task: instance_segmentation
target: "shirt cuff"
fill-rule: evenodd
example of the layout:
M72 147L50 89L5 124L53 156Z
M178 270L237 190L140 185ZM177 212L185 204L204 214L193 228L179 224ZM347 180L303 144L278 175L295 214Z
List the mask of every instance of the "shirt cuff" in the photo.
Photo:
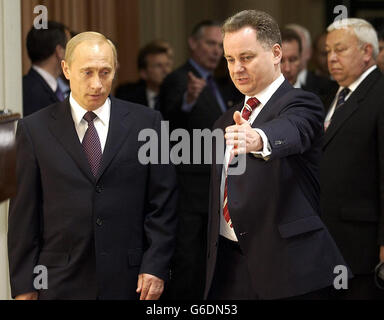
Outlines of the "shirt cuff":
M263 150L255 152L250 152L257 158L261 158L267 161L269 160L271 153L272 150L269 142L267 137L264 132L260 129L253 129L261 136L263 143Z
M192 102L193 103L188 104L186 99L187 93L186 91L183 96L183 100L181 109L182 111L187 113L191 112L193 108L196 103L196 101Z

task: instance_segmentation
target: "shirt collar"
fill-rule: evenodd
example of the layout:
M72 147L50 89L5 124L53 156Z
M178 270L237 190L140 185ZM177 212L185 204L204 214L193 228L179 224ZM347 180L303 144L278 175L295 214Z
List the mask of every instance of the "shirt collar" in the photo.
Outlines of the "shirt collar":
M54 92L56 92L58 84L57 85L57 81L54 76L53 76L48 72L40 67L33 65L32 68L46 81L49 86L53 91Z
M373 71L377 68L377 65L374 65L368 69L354 82L350 85L347 87L350 89L351 93L354 92L364 79ZM344 87L341 88L340 87L338 92L340 92Z
M74 122L77 127L83 119L84 116L87 111L86 109L82 108L78 102L74 99L72 94L71 92L69 100L71 108L72 117ZM110 98L107 98L105 102L102 106L97 109L92 111L97 115L97 116L100 120L104 126L107 126L109 122L110 115L111 103Z
M147 97L151 99L155 98L158 94L158 93L154 91L147 88L146 90L147 96Z
M300 85L301 86L296 88L301 88L302 86L306 84L306 80L308 72L307 69L304 69L298 74L297 81Z
M190 57L189 62L198 72L202 77L202 78L207 79L209 75L212 75L212 72L211 72L199 65L196 61L191 58Z
M280 76L275 80L267 87L253 97L256 97L260 102L262 106L265 106L272 96L285 80L284 76L281 73ZM246 96L245 103L247 100L253 96Z

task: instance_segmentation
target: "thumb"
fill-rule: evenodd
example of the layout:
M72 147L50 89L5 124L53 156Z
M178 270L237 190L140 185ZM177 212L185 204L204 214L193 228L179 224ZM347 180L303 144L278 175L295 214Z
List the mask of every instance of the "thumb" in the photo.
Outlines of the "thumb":
M239 111L236 111L234 114L233 118L236 124L237 125L241 125L247 122L245 119L243 119Z
M188 78L190 81L194 81L198 79L191 71L189 72L188 73Z

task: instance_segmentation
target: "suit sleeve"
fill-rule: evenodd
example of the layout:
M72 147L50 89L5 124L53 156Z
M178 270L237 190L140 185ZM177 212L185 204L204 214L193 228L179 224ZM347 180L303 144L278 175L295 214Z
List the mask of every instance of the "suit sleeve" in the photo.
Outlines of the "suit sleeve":
M187 78L180 73L173 73L168 76L164 81L161 87L159 100L160 102L160 110L165 120L169 120L171 129L172 130L176 128L186 128L186 114L182 110L183 100L184 94L187 89Z
M276 118L257 127L265 133L271 146L271 155L269 160L285 157L296 154L302 154L310 148L314 139L323 134L323 125L324 113L322 104L319 98L313 94L299 90L292 90L282 98L288 101L287 105L279 114Z
M40 171L34 153L33 145L24 121L19 120L16 136L17 148L17 193L15 197L11 199L10 203L8 227L8 247L9 265L12 297L22 294L35 291L33 284L34 275L33 271L38 261L40 242L40 228L41 194Z
M178 196L176 182L176 174L175 169L172 164L162 164L150 164L147 194L147 201L144 229L148 245L148 249L144 252L140 273L145 273L152 274L166 281L169 276L170 262L174 252L175 244L177 223L176 210ZM157 111L153 127L157 133L159 140L159 151L161 150L160 145L161 140L160 136L161 116Z
M378 129L377 133L378 139L379 171L379 187L380 185L379 196L380 197L379 204L380 202L379 210L380 218L379 216L378 239L378 244L382 246L384 243L384 111L381 110L378 121Z

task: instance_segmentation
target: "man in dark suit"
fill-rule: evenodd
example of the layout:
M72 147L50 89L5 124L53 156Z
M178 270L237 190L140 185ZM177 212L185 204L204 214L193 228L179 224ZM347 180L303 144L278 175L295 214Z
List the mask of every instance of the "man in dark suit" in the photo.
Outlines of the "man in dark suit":
M118 87L116 93L116 97L128 101L137 103L148 106L153 109L157 109L157 103L160 87L164 79L171 71L171 66L172 62L168 52L168 48L156 42L151 42L141 49L138 56L138 67L140 79L137 83L127 83Z
M334 299L375 299L384 297L384 291L380 291L375 286L373 273L376 265L384 259L384 196L383 192L384 184L384 140L384 77L376 65L376 60L379 50L377 36L372 26L363 19L345 19L329 26L326 45L330 73L340 86L332 102L328 107L325 123L326 130L323 143L323 157L321 163L321 191L322 217L355 276L349 284L349 290L335 293Z
M202 21L195 26L188 41L191 57L185 64L173 72L165 79L160 91L160 109L165 119L169 120L171 130L181 128L188 131L191 138L194 130L211 129L214 122L228 107L233 105L235 89L228 84L222 85L215 79L213 74L222 57L222 37L220 24L213 21ZM173 299L203 299L205 273L206 229L207 225L210 165L193 162L194 155L200 154L199 159L204 159L204 153L201 149L195 150L191 148L189 163L183 163L177 166L180 194L178 210L179 216L179 224L177 244L172 270L172 278L169 289L169 297ZM203 147L205 141L201 140Z
M281 63L282 72L285 78L289 81L292 86L314 93L324 102L328 98L329 92L337 86L335 82L327 78L319 76L307 70L305 71L306 75L305 81L299 76L302 71L302 66L304 57L301 39L297 32L292 29L283 29L281 33L282 39L282 45L283 55Z
M32 66L28 73L23 78L23 113L25 117L51 104L64 100L64 94L58 85L57 80L62 73L60 64L65 54L65 49L66 43L70 36L67 28L60 23L52 21L48 21L48 29L36 29L32 26L27 36L27 50Z
M138 135L143 129L152 128L156 134L160 134L160 114L142 106L122 101L109 96L117 65L116 50L113 44L100 33L86 32L76 36L68 43L65 60L62 65L65 76L70 81L71 93L69 99L33 114L19 122L17 133L18 152L17 157L18 193L11 201L9 217L8 247L12 296L18 299L141 299L158 299L162 293L165 281L169 274L169 262L173 253L176 224L175 210L176 202L176 176L172 165L151 163L144 165L146 159L138 159L138 153L143 143L138 141ZM48 269L48 287L38 291L34 279L34 269L38 264Z
M280 64L282 53L279 27L272 17L261 11L247 10L239 13L228 19L224 25L224 55L227 60L229 72L235 85L245 96L245 103L231 109L218 120L214 127L225 131L226 146L224 164L220 165L224 156L216 153L216 145L213 146L213 159L208 236L207 273L205 295L209 299L278 299L294 297L307 298L323 298L321 290L333 284L335 276L334 271L335 266L345 264L334 242L319 217L319 192L318 173L321 149L323 110L320 100L311 93L293 88L281 73ZM239 164L243 163L244 173L235 175L234 164L236 155Z
M325 102L327 98L330 91L335 90L336 85L335 81L331 80L327 77L320 76L309 70L308 69L308 63L311 58L312 54L311 36L309 31L304 27L300 25L296 24L290 24L286 26L286 29L294 31L299 37L301 41L301 46L299 72L296 79L295 84L291 84L296 88L300 88L306 91L311 92L319 96L323 103ZM284 53L284 47L283 49L283 55ZM293 39L289 39L290 41ZM284 37L283 40L284 43Z

